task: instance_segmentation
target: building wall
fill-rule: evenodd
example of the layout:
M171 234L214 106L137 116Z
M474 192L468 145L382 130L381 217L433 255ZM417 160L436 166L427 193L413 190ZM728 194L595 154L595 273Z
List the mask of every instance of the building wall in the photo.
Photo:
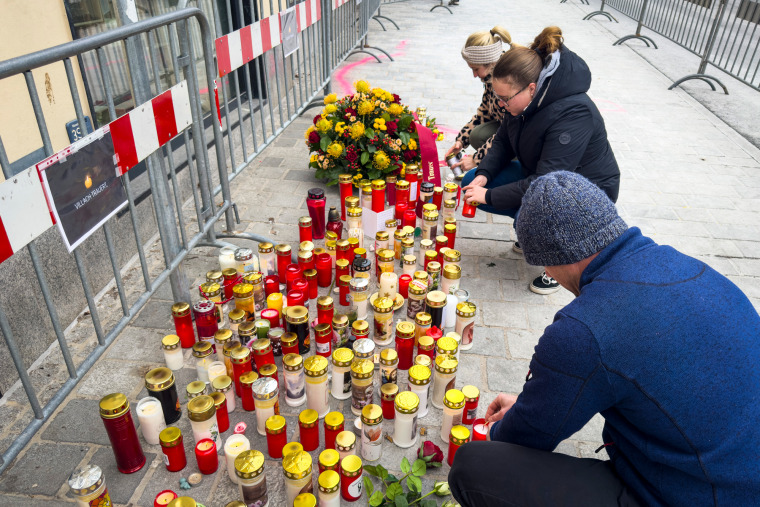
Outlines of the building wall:
M0 61L16 57L71 41L72 36L62 0L1 0L0 5ZM35 119L23 74L0 81L0 135L9 160L12 164L36 152L39 160L41 153L42 141ZM76 118L63 62L35 69L32 73L45 117L54 152L64 148L70 144L64 124ZM77 61L72 60L80 100L83 106L85 115L90 115L83 82ZM27 160L30 166L37 161L32 157Z

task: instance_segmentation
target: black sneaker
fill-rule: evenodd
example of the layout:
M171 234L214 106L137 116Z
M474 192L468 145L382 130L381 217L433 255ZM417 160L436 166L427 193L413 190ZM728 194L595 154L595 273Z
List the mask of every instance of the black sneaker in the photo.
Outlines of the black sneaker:
M519 242L516 241L513 243L512 250L515 252L519 254L523 254L523 251L519 243Z
M529 288L531 291L537 294L546 295L554 293L558 291L560 287L559 283L544 272L543 271L542 275L536 278L530 283Z

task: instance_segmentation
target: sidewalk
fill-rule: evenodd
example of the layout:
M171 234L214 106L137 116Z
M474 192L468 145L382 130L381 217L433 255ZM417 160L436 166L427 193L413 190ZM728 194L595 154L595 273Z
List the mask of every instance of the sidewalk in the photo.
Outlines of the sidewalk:
M483 89L458 54L468 34L502 23L516 41L527 45L546 24L562 27L567 45L586 60L594 75L591 94L603 114L622 175L619 209L626 220L655 239L704 261L736 282L760 309L760 152L682 90L667 91L668 79L630 48L610 46L615 38L601 21L582 21L580 9L554 0L462 1L451 16L441 8L429 13L435 2L418 0L382 7L382 14L393 18L402 29L384 32L372 21L369 42L390 52L396 61L379 63L365 55L353 56L333 77L333 91L342 96L358 78L398 94L411 107L424 106L443 128L446 138L438 147L442 155L477 106ZM79 465L93 463L102 466L111 496L115 504L150 507L157 493L167 488L179 492L178 479L197 471L187 416L178 423L184 434L189 467L176 475L165 471L159 446L142 445L148 461L141 471L128 476L118 473L98 411L98 400L109 392L122 391L133 404L146 395L142 377L150 369L164 364L157 344L162 336L174 331L168 314L172 302L169 287L162 287L10 468L0 478L0 506L41 507L72 504L65 478ZM556 312L573 298L566 290L546 297L529 292L526 284L542 270L528 265L510 249L514 235L510 220L478 213L474 220L461 220L457 248L463 252L463 287L469 290L478 307L474 348L461 354L457 388L470 383L481 388L480 416L498 392L520 393L536 342ZM290 126L231 186L242 219L240 229L269 235L277 242L298 243L297 218L306 214L306 189L320 185L307 167L308 154L302 138L316 108ZM186 493L208 507L222 507L238 497L237 487L230 482L222 458L219 471ZM597 416L575 435L560 444L557 451L576 456L604 458L605 452L593 453L601 443L602 419ZM198 248L185 264L194 291L208 270L217 266L217 252ZM268 459L265 466L271 507L285 506L281 462ZM403 455L411 459L417 447L403 450L385 441L380 464L395 472ZM265 450L265 440L255 432L255 416L237 409L230 422L246 421L252 448ZM420 423L430 439L446 450L438 435L442 411L434 409ZM184 388L196 375L190 359L176 375L181 403L185 404ZM281 413L286 416L289 436L297 435L297 410L280 403ZM346 414L346 430L351 422L350 403L330 399L330 407ZM435 479L446 479L449 467L445 466L423 480L427 490ZM327 190L328 205L338 204L336 187ZM10 428L0 423L0 441L12 437ZM385 422L385 434L392 433L392 423ZM406 375L400 374L399 385L406 385ZM364 498L353 505L367 505Z

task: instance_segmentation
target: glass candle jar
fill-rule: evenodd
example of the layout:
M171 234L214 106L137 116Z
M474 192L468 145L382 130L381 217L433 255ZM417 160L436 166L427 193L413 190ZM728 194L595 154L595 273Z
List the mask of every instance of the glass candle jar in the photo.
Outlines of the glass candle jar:
M273 415L268 418L265 425L266 433L267 448L269 456L274 459L281 459L283 456L283 448L287 443L287 430L286 421L284 417L280 415Z
M279 415L278 383L273 378L259 378L254 382L252 386L254 398L257 424L257 430L260 435L266 435L266 420L273 415Z
M436 355L450 355L455 357L458 352L458 344L456 340L452 337L446 336L442 336L436 342L435 340Z
M176 422L181 416L181 410L174 376L172 372L169 368L156 368L149 371L145 376L145 384L148 395L158 400L163 416L164 421L167 425Z
M266 363L260 368L258 373L260 377L265 377L274 379L278 384L279 388L278 369L277 364L271 363Z
M469 301L468 302L458 303L456 309L456 332L461 335L461 350L467 350L471 349L473 344L474 322L476 311L476 304Z
M238 330L240 325L246 322L246 314L244 310L237 308L235 308L228 313L229 325L229 330L231 333L231 340L239 340L239 332Z
M216 353L216 360L225 364L224 348L226 344L233 341L233 335L231 329L220 329L215 333L214 338L214 346Z
M344 500L351 502L358 500L361 496L362 490L362 476L363 472L362 459L355 455L350 455L341 461L340 467L341 469L341 495Z
M259 338L252 344L252 348L255 365L257 370L259 370L266 364L275 364L273 350L270 341L266 338Z
M319 416L316 410L310 409L304 409L299 415L298 421L299 425L299 431L300 441L305 451L310 452L316 450L319 446L319 431L318 422Z
M298 219L299 233L299 242L312 241L313 237L312 232L312 221L311 217L303 216Z
M262 273L257 271L246 273L243 277L243 281L253 286L254 308L256 316L260 315L260 312L265 308L266 302L266 295L264 287L264 277Z
M374 385L373 381L374 373L374 364L372 360L368 359L359 359L353 363L351 368L352 384L352 396L351 409L353 414L358 416L361 415L363 408L372 402L374 391Z
M318 467L320 475L325 471L331 470L335 471L339 470L340 455L335 449L331 449L327 448L319 454L318 463Z
M239 484L238 477L236 473L235 462L236 458L245 452L250 450L250 441L245 435L239 434L233 434L227 438L224 444L224 452L227 471L230 480L235 484Z
M348 259L338 259L336 262L336 268L335 283L337 287L341 276L350 276L350 264Z
M360 180L361 198L361 206L368 209L371 209L372 193L371 182L368 180ZM350 207L347 211L347 213L350 213Z
M354 354L352 350L347 348L338 348L333 352L332 357L333 368L332 369L332 379L330 392L334 398L341 400L351 398L351 376L350 369L354 358Z
M181 348L179 335L166 335L162 340L161 344L165 362L166 362L166 366L172 370L179 370L184 366L183 353Z
M291 256L292 252L291 246L287 244L279 244L275 247L275 251L277 263L277 273L279 277L281 283L285 283L285 275L287 267L293 261Z
M305 377L306 386L307 407L316 411L321 419L329 412L328 383L327 375L328 363L327 357L316 355L307 358L304 362Z
M443 218L455 218L456 214L456 201L452 199L444 199L443 203L442 214Z
M461 268L461 252L450 247L444 252L443 257L443 264L444 268L450 265L455 265Z
M205 382L199 381L195 381L190 383L186 387L186 392L188 401L196 397L207 394L207 386Z
M221 433L225 432L230 428L229 415L227 408L226 398L224 394L219 392L214 391L209 394L213 398L216 409L217 420L219 431Z
M429 287L430 291L437 291L438 289L441 270L441 264L437 261L432 261L427 264L426 272L427 271L429 279Z
M473 424L477 416L477 411L480 393L478 387L471 385L467 385L462 388L462 392L464 396L465 404L462 419L462 424L469 425Z
M271 308L264 308L260 314L261 318L260 320L268 322L266 333L262 328L264 323L257 324L257 336L264 338L269 338L269 330L282 327L280 325L281 321L279 311L275 309Z
M396 325L395 348L398 360L397 367L402 370L408 370L413 364L415 327L413 323L405 321L401 321Z
M344 430L344 417L342 413L337 411L333 411L328 413L325 417L324 422L325 444L325 449L335 449L337 435Z
M296 280L303 278L303 269L297 264L289 264L286 270L285 276L286 290L283 292L286 293L294 289L293 284Z
M410 390L401 392L396 396L394 404L395 413L393 441L398 447L407 448L416 445L417 441L417 420L420 409L420 398L415 392Z
M304 272L315 268L315 259L312 251L302 251L298 253L298 263L301 268Z
M353 207L347 209L347 231L349 244L352 238L358 240L358 241L354 243L354 247L363 247L363 241L362 214L362 208L357 207ZM353 255L349 255L346 260L353 261Z
M166 426L161 408L160 402L155 398L148 396L139 401L136 408L136 413L140 426L141 432L146 442L151 445L155 445L159 444L159 434Z
M422 234L421 238L431 240L437 235L437 226L439 218L439 213L436 211L423 212Z
M398 292L398 275L391 272L386 272L381 274L379 284L378 297L386 297L394 300Z
M383 180L373 180L371 184L372 191L371 208L373 212L377 213L381 213L385 208L385 198L386 182Z
M331 324L334 316L334 302L332 297L328 296L323 296L317 299L317 322L320 324Z
M101 468L96 465L87 465L74 471L68 478L68 483L70 491L76 500L78 507L91 507L110 506L112 505L110 497Z
M396 195L395 191L396 187L397 177L392 175L385 178L386 186L386 197L388 204L392 206L395 205L396 199Z
M253 285L246 283L238 283L233 289L233 293L235 300L235 308L245 311L247 321L251 321L255 320L255 301L253 291Z
M405 235L402 229L398 229L393 233L394 241L393 245L394 255L395 259L400 260L402 256L402 247L401 243L404 238L405 240ZM401 216L397 216L397 220L401 220ZM403 204L400 206L404 206Z
M350 344L354 350L355 358L357 354L357 350L355 345L357 341L369 338L369 323L365 320L360 319L355 321L351 325L351 337ZM370 347L370 343L373 351L374 351L374 343L370 339L365 347Z
M198 342L193 347L193 351L192 353L195 359L196 373L199 380L207 383L209 382L208 371L208 366L213 362L212 351L212 342Z
M276 258L273 244L269 242L259 243L258 248L259 256L260 270L264 276L274 275L277 273Z
M187 408L193 434L196 445L203 439L209 439L213 441L218 450L221 446L221 440L216 413L216 409L213 398L207 395L203 395L194 398L188 402Z
M272 345L273 353L274 357L279 357L283 355L282 350L281 338L285 332L283 328L277 327L271 328L267 334L267 337Z
M449 444L447 462L449 466L453 466L456 451L463 445L470 441L470 433L469 429L461 425L456 425L451 428L448 438Z
M317 282L319 287L329 287L332 282L332 262L331 256L327 253L319 255L316 260Z
M250 248L237 248L235 252L236 269L240 275L254 271L259 271L258 259Z
M340 486L340 474L335 470L326 470L320 474L318 479L319 491L319 507L340 507L341 503Z
M444 226L444 234L448 239L448 246L451 250L455 248L456 235L457 231L457 227L455 223L446 223ZM445 263L445 258L444 261Z
M323 188L315 188L309 189L308 196L306 201L309 214L312 220L312 235L313 239L320 239L324 238L326 227L326 200Z
M381 386L380 392L381 398L381 406L384 420L391 420L395 418L394 402L399 390L397 384L393 383L388 383Z
M376 277L379 284L380 277L382 273L388 272L393 273L395 265L394 262L395 258L394 251L389 249L384 249L377 252L377 256Z
M415 320L415 339L417 344L419 344L419 341L422 336L426 335L428 329L430 329L432 322L432 317L429 313L425 312L418 312L414 318ZM432 352L434 358L434 349Z
M414 364L417 365L423 365L431 369L433 368L432 361L429 356L423 354L419 354L415 357Z
M285 401L287 405L294 407L302 405L306 400L305 376L303 359L299 354L289 353L283 357L284 378L286 391L286 396Z
M246 506L254 505L266 507L269 501L267 484L264 469L265 456L258 450L246 450L238 455L234 461L234 471L236 476L239 489L239 496Z
M397 374L399 359L396 349L388 348L381 350L380 356L381 386L387 383L397 384Z
M414 320L419 312L424 312L425 300L428 288L426 283L419 280L413 280L409 285L408 291L407 310L407 318Z
M394 303L393 299L380 296L372 302L374 313L374 334L373 338L375 343L380 346L386 346L391 343L393 336L393 307Z
M396 182L395 195L396 193L396 204L401 202L408 203L409 201L409 197L410 183L404 180L400 180Z
M417 260L416 256L411 254L403 255L402 262L402 274L406 275L413 276L414 272L416 269Z
M350 455L356 455L356 435L351 431L346 430L339 433L336 438L336 449L339 453L341 460Z
M421 336L418 342L418 351L417 349L418 356L422 355L428 357L431 362L435 359L435 340L430 335L424 334L426 335Z
M331 348L332 351L347 345L349 340L348 334L349 336L348 327L349 321L347 315L335 315L332 320L333 340Z
M215 305L215 314L218 325L225 326L225 319L224 310L222 306L223 297L222 288L220 284L212 282L207 282L199 285L199 291L201 297L214 303Z
M214 379L211 384L214 391L222 393L225 397L227 401L227 412L233 412L236 408L236 397L232 388L232 378L227 375L223 375Z
M446 392L454 388L458 365L458 361L454 357L446 355L440 355L435 358L434 365L434 380L433 393L431 397L431 404L435 407L440 409L444 408L444 397Z
M399 293L404 299L404 300L408 299L409 292L408 294L409 285L412 280L412 275L404 274L399 277Z
M241 345L240 341L234 340L224 344L223 350L224 360L227 371L227 374L231 379L234 378L234 372L231 359L231 354L233 350Z
M298 341L298 337L295 333L289 332L285 332L281 337L282 355L285 356L288 354L292 354L299 355Z
M350 245L347 239L341 239L336 242L336 269L338 265L338 261L344 260L350 263L349 255ZM340 274L336 272L336 277Z
M314 327L315 341L315 348L316 354L325 357L331 357L331 352L332 339L333 335L331 323L319 323Z
M442 328L443 324L443 318L444 308L446 305L446 294L441 291L433 290L426 295L426 313L430 314L431 318L431 326Z
M419 397L418 414L419 417L423 417L427 415L428 411L427 405L428 403L428 397L431 379L431 371L427 366L416 364L409 369L408 385L409 391L414 393Z
M176 472L184 469L187 463L186 455L184 447L182 434L180 429L176 427L166 427L159 435L159 439L163 456L163 460L166 467L169 472Z
M218 329L218 325L215 312L216 312L216 307L214 303L210 301L204 300L196 302L193 306L193 312L195 319L196 328L198 335L198 339L208 341L213 340L214 335Z
M343 275L338 278L337 283L339 290L339 302L341 306L349 306L350 302L349 298L351 277L350 275Z
M212 361L209 365L207 371L208 373L209 383L212 383L214 379L220 376L225 375L226 377L227 371L224 362L220 361Z
M235 285L239 284L239 275L235 268L229 268L222 271L223 278L223 282L224 300L231 300L234 296L233 289Z
M461 268L455 264L449 264L444 267L440 285L440 290L446 294L451 294L459 288L461 276Z
M424 263L423 268L426 272L428 281L430 280L430 276L428 272L427 272L429 264L437 261L438 256L436 250L429 249L424 252Z
M375 252L379 252L380 250L387 249L389 245L389 241L390 237L388 231L381 230L376 233L374 246Z
M465 402L464 394L460 390L454 389L450 389L446 391L443 403L444 406L443 413L442 425L440 434L441 438L444 442L448 441L449 435L452 427L462 424L463 413Z
M340 201L341 205L341 219L346 221L346 198L353 196L353 180L351 174L340 174L339 177Z
M172 313L176 334L180 337L181 348L191 348L196 340L192 317L190 311L190 305L185 302L174 303L172 307Z
M356 277L351 279L349 289L351 302L355 305L357 312L357 318L363 320L367 319L369 292L369 280L365 278Z
M300 494L313 492L312 475L312 459L308 452L301 450L284 455L282 464L284 476L285 490L287 501L287 505L293 505L295 498Z
M236 269L237 265L235 258L235 248L229 247L220 247L218 258L220 266L220 270L223 271L227 269L234 268Z
M361 414L362 426L361 455L364 460L369 461L377 461L382 456L383 424L383 418L381 406L371 403L363 407Z
M295 306L291 307L288 307L285 317L287 322L287 331L297 334L298 340L299 354L304 355L310 352L310 336L308 324L308 309L303 306Z
M251 356L251 351L248 347L240 346L231 351L231 360L233 367L233 378L235 385L235 391L239 398L242 394L240 377L247 372L252 371Z

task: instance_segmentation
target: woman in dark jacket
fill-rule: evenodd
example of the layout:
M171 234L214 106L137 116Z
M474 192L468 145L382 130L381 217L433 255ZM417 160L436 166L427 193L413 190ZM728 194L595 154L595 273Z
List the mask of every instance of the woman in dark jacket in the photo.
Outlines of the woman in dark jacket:
M466 201L480 203L479 210L517 218L523 194L534 179L550 172L560 170L574 171L594 182L615 202L618 196L620 172L608 140L603 118L595 105L586 93L590 88L591 74L584 60L564 46L561 30L557 27L546 27L529 47L514 46L500 57L493 70L493 87L495 93L509 113L502 122L490 148L478 167L465 174L463 184ZM559 289L557 282L544 274L531 283L530 290L540 294L549 294ZM514 249L520 253L519 245L515 244Z

